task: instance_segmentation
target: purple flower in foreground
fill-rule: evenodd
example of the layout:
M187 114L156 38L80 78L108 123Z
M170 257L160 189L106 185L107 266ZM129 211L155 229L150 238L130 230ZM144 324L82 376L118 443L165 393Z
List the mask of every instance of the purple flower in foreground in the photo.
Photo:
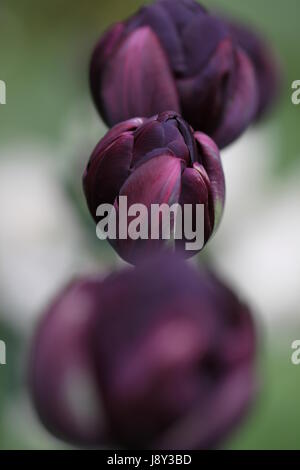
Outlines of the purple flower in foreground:
M138 116L149 117L157 113L170 109L179 112L195 129L203 131L216 141L219 147L224 147L235 140L251 122L257 110L257 93L254 72L251 62L243 50L236 45L225 22L210 14L194 0L160 0L155 3L140 10L137 14L126 21L112 26L97 45L92 57L90 72L90 81L92 94L97 107L107 124L111 126L121 121Z
M210 138L202 133L193 131L189 125L175 112L165 112L148 119L136 118L117 125L99 142L91 157L83 177L84 190L90 212L95 220L100 219L95 215L100 204L114 204L117 214L119 210L119 196L126 196L128 208L137 203L146 206L150 215L153 204L181 205L183 217L188 203L192 208L190 224L196 232L196 205L204 204L204 243L210 238L217 227L223 211L225 195L225 182L218 148ZM155 249L165 249L166 243L161 237L161 227L158 241L150 237L143 239L133 240L129 236L124 240L119 237L115 240L109 240L121 257L128 262L135 264L140 256ZM182 229L182 239L174 241L177 249L185 248L185 229ZM202 247L185 252L186 256L191 256L201 249ZM155 218L150 216L149 227ZM174 219L171 223L174 229Z
M74 282L55 301L38 328L32 353L30 380L35 406L44 425L55 435L79 445L107 446L111 448L192 449L210 448L219 444L239 421L248 409L256 390L254 367L255 345L255 331L252 317L248 309L233 292L208 271L198 272L177 257L165 255L145 262L135 269L129 268L102 281L90 279Z

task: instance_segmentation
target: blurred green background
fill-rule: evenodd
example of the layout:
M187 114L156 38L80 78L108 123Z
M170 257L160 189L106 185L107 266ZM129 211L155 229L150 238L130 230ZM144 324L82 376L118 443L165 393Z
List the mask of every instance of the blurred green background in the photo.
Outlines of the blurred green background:
M107 244L96 239L94 225L87 212L81 189L81 174L91 151L105 131L90 98L88 83L88 67L91 51L96 40L110 23L125 18L146 2L134 0L39 1L0 0L0 78L7 84L7 104L0 106L0 337L7 344L7 366L0 366L0 448L63 448L64 444L53 439L39 424L31 407L26 385L26 369L30 340L35 323L52 295L73 276L81 272L106 271L121 264ZM226 212L219 232L208 248L208 257L215 266L241 293L256 310L261 334L261 344L258 364L261 380L261 393L248 418L225 444L228 449L300 449L300 408L298 401L300 390L300 368L291 364L291 342L300 338L300 209L300 108L291 104L291 83L300 78L299 31L300 0L213 0L202 1L206 6L223 11L254 25L265 34L277 52L284 72L284 81L281 101L269 120L249 131L223 155L228 190Z

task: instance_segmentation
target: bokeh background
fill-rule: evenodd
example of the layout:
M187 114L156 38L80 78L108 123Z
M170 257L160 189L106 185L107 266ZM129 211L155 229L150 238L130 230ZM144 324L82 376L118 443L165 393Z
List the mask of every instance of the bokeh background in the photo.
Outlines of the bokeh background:
M65 448L65 444L54 439L40 425L31 406L26 387L27 358L33 330L37 320L53 295L75 275L117 268L121 264L107 243L97 240L94 226L86 209L81 188L81 174L91 151L105 131L90 98L88 84L88 66L91 50L97 38L111 22L125 18L145 2L141 0L26 0L0 0L0 78L7 84L7 105L0 105L0 338L7 344L7 366L0 366L0 449L46 449ZM241 139L222 153L227 182L227 204L223 222L216 236L196 262L210 262L240 293L256 310L261 342L258 363L261 385L261 393L250 415L223 446L230 449L300 449L300 368L291 364L291 343L300 336L300 108L291 104L291 83L300 77L299 30L300 0L202 0L205 5L231 14L255 26L265 34L278 52L284 72L283 94L280 104L266 123L250 129Z

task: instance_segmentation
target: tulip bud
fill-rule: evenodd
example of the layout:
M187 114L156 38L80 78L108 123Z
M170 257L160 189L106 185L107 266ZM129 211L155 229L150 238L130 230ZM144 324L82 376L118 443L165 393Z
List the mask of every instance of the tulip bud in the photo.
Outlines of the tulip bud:
M167 241L163 239L161 222L158 228L158 237L151 236L155 218L150 215L154 205L166 204L170 207L177 203L182 210L181 217L176 220L183 221L181 232L174 243L177 250L186 248L188 230L196 234L204 229L204 243L206 243L218 226L223 210L225 195L225 182L218 148L208 136L199 132L194 133L190 126L175 112L166 112L149 119L136 118L117 125L109 131L99 143L92 154L83 177L84 190L90 212L95 221L99 220L98 207L104 204L114 205L119 223L121 218L120 196L126 197L128 209L135 204L142 204L146 209L149 216L147 220L148 231L144 238L132 239L128 231L129 222L125 220L126 237L121 237L119 231L115 239L107 237L123 260L136 264L139 257L157 249L165 249L176 227L174 218L170 220L170 236ZM200 247L196 243L184 252L187 258L203 248L203 242ZM201 204L204 209L203 224L196 212Z
M216 141L219 147L224 147L236 139L252 121L257 109L257 92L253 67L247 55L236 45L225 22L211 15L194 0L159 0L153 4L142 8L137 14L126 21L112 26L97 45L92 57L90 71L90 81L92 94L96 105L105 122L110 126L136 116L148 117L168 109L178 112L196 129L204 132Z
M135 269L128 269L100 281L75 283L59 297L48 313L37 332L31 366L31 382L35 404L44 423L55 434L78 444L107 445L111 448L186 449L210 448L220 444L248 409L256 388L254 372L255 334L253 319L247 307L239 301L235 294L212 274L206 271L198 272L175 256L165 255L145 261ZM82 394L82 390L89 390L92 382L93 393Z

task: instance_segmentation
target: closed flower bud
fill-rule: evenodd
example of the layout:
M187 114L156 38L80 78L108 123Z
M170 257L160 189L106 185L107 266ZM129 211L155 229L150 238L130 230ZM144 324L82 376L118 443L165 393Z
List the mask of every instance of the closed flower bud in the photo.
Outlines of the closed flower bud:
M198 272L177 257L166 255L144 262L135 269L127 269L100 282L83 281L75 283L66 290L53 305L38 329L33 350L31 369L31 384L35 404L44 423L54 434L80 445L107 446L111 448L188 449L210 448L219 445L247 411L255 393L256 383L254 370L255 334L253 319L248 309L230 289L209 272Z
M91 91L98 110L109 126L136 116L148 117L168 109L178 112L197 130L203 131L216 141L219 147L224 147L236 139L245 129L254 117L257 107L257 92L253 67L248 57L241 48L236 45L226 24L218 18L211 15L194 0L158 0L157 2L140 10L137 14L126 21L112 26L97 45L92 57L90 72Z
M85 194L90 212L95 220L100 220L98 206L105 204L113 205L118 223L125 218L120 214L121 210L120 196L126 197L128 209L136 204L142 204L147 210L147 229L147 233L137 239L130 236L130 218L123 223L126 236L121 237L119 230L116 238L108 237L109 241L123 259L133 264L137 263L139 257L157 249L164 249L168 246L178 222L182 221L181 231L176 232L174 243L176 249L185 249L185 255L189 257L199 251L212 235L219 223L223 210L225 194L224 176L218 149L214 142L205 134L195 131L175 112L165 112L149 119L136 118L117 125L107 133L94 150L84 174L83 181ZM169 207L176 205L181 209L175 222L175 217L171 218L169 223L170 235L164 238L162 223L157 224L151 211L155 206L163 204ZM190 234L195 237L195 244L187 250L187 242L192 240ZM203 233L203 244L197 244L199 232ZM152 236L155 225L159 225L157 237ZM202 219L198 211L200 204L204 210Z

